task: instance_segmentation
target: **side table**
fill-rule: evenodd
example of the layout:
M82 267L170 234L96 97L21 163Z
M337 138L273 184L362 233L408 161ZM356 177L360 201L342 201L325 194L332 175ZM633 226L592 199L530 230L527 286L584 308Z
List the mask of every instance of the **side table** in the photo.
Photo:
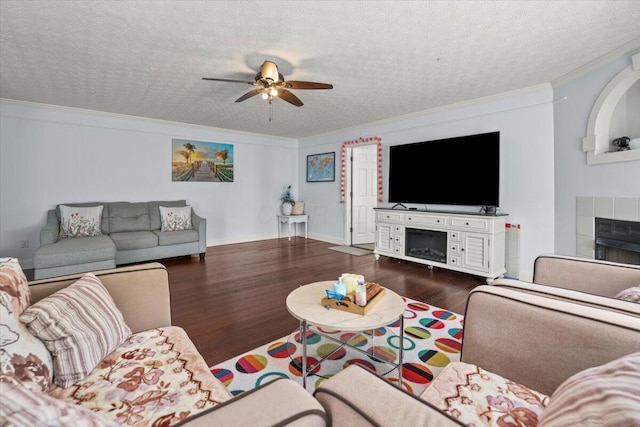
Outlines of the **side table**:
M291 225L294 224L294 232L297 236L296 228L299 223L304 224L305 234L305 240L308 236L308 214L302 214L300 215L277 215L278 219L278 239L281 235L281 228L282 224L288 224L288 240L291 240Z

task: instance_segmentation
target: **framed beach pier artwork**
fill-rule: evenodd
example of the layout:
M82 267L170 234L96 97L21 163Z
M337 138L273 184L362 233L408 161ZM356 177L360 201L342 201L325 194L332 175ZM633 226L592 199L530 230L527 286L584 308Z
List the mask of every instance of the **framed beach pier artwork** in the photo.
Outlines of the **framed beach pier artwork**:
M234 156L233 145L224 143L196 141L181 139L172 139L172 181L197 182L234 182Z
M335 152L330 152L328 153L316 154L307 156L307 182L328 182L335 181Z

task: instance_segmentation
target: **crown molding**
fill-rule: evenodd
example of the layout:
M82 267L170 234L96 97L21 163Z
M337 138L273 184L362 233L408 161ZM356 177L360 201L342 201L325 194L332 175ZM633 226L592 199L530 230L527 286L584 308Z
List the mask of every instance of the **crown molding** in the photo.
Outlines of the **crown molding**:
M554 89L579 77L613 60L619 58L632 52L637 49L640 49L640 36L607 53L556 79L551 82L551 84Z
M272 142L298 143L298 139L261 134L208 126L179 122L157 119L93 110L58 105L48 104L5 98L0 98L0 103L4 104L20 106L37 109L41 109L78 114L82 114L99 117L147 123L162 126L170 126L210 132L217 132L234 135L262 139L266 137L274 141ZM155 132L149 131L149 133L156 133L165 134L168 132ZM120 130L131 130L125 127L121 127ZM84 126L93 126L88 124ZM252 143L246 141L241 142Z
M498 94L488 96L446 105L404 115L362 124L336 130L299 139L300 144L309 141L314 141L322 137L340 136L343 140L345 133L356 135L355 138L365 130L367 135L380 133L380 131L372 131L370 128L377 126L383 126L417 118L437 113L475 106L481 104L498 101L516 96L520 96L533 94L545 89L551 89L551 85L547 83L537 85ZM473 117L478 116L478 114L471 114L467 117ZM498 108L493 112L502 110ZM326 143L325 139L322 143Z

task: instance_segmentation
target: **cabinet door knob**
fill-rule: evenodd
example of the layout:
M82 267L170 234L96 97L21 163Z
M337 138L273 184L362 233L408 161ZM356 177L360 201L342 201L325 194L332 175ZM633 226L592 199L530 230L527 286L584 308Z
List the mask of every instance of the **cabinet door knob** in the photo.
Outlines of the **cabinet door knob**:
M467 222L464 224L468 226L469 224L469 222Z
M461 251L464 251L466 249L462 248L461 247Z

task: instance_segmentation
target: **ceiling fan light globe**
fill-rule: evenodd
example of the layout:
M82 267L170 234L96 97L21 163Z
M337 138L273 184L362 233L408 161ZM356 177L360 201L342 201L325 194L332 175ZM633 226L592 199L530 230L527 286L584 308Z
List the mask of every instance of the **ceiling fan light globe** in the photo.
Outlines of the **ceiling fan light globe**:
M267 98L268 100L269 94L268 96L267 92L263 92L262 94L262 98L266 100Z
M271 88L269 92L269 95L272 96L277 96L278 92L277 93L277 89L273 88Z

